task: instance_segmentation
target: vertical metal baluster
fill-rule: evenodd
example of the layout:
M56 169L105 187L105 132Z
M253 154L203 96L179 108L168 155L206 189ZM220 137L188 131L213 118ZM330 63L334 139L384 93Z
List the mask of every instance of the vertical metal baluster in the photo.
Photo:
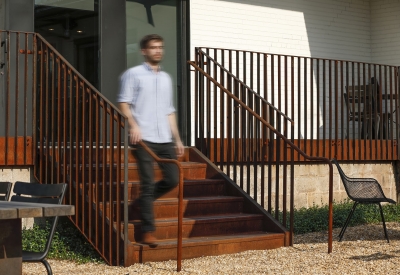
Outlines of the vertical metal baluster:
M227 170L227 174L230 178L232 155L232 133L233 129L232 124L232 117L234 114L234 110L232 110L233 106L232 101L229 97L225 97L227 98L227 158L226 162ZM228 50L229 68L229 72L232 72L232 50ZM227 84L228 90L232 92L233 91L232 78L229 74L227 78L228 83Z
M49 109L50 105L49 94L49 80L50 54L47 45L45 46L46 60L46 78L45 76L46 87L45 112L44 117L46 118L48 115L50 110ZM45 119L45 133L44 137L46 142L45 152L44 156L45 162L44 166L45 166L44 172L45 170L45 182L49 182L52 180L48 178L49 172L48 173L49 152L50 148L49 121Z
M72 201L73 195L72 197L73 188L70 187L73 183L73 166L74 162L73 153L73 149L74 145L73 140L74 135L73 134L75 127L73 127L74 119L74 110L76 110L76 106L74 104L73 97L74 99L73 92L73 76L71 68L68 67L69 81L69 112L70 116L69 123L69 158L68 169L70 182L69 195L69 203L75 205L76 205L76 203ZM73 220L72 216L70 219Z
M237 182L237 171L238 159L240 155L239 148L239 138L240 116L239 105L234 100L234 110L235 114L234 125L235 130L234 145L235 150L234 153L234 163L233 170L234 168L233 175L234 181ZM239 77L240 70L239 59L239 51L236 51L236 76ZM237 80L234 80L235 86L234 84L235 96L239 98L240 98L240 95L239 84Z
M87 147L86 140L86 134L87 128L86 124L87 102L85 88L85 83L81 80L79 80L80 90L82 94L82 115L80 124L81 126L81 160L80 164L82 168L82 175L81 202L82 212L81 227L83 232L86 232L86 223L87 219L86 215L87 211L86 210L87 208L85 204L86 196L87 195L86 190L87 190L85 184L86 180L90 175L90 167L87 166L86 145ZM103 206L104 209L107 206L103 205ZM103 212L106 213L106 211Z
M317 115L317 135L316 140L317 144L316 153L317 156L321 156L320 133L320 108L321 101L320 100L320 59L316 59L317 64L316 69L317 70L316 77L316 91L317 95L316 95Z
M7 34L7 38L5 42L5 44L7 48L7 55L6 60L7 58L6 64L7 62L7 70L6 91L6 96L5 103L6 101L5 112L5 166L9 165L9 147L10 125L10 82L11 66L10 62L11 48L10 43L11 45L11 34L8 30Z
M307 81L308 77L307 73L308 63L308 58L304 58L304 63L303 74L304 72L303 79L303 90L304 88L303 95L303 100L304 104L300 106L304 106L303 111L304 109L304 117L302 121L303 121L304 129L304 147L303 151L307 154L310 154L309 149L307 145L308 141L308 92L308 85Z
M335 73L334 71L335 75L334 77L335 79L334 85L335 103L334 107L335 111L334 119L335 123L335 135L334 139L335 139L334 151L334 155L333 157L337 158L338 156L338 142L339 120L338 112L339 106L339 100L338 95L339 97L338 85L339 81L338 79L339 75L338 70L338 61L334 61L334 63L335 69L334 67ZM329 159L333 159L331 153Z
M100 183L101 179L100 172L100 165L104 165L100 158L101 158L100 144L101 118L101 114L100 97L96 95L95 100L95 145L95 184L94 199L98 203L100 201L100 187L101 189ZM100 204L96 203L95 210L95 218L94 225L95 223L94 241L97 247L99 247L99 237L100 229L99 231L100 224L99 220L100 212ZM124 127L128 128L127 121L126 121ZM124 142L124 146L128 146L128 144ZM120 185L117 181L117 189ZM103 151L105 150L103 147Z
M358 160L361 160L361 145L362 147L361 140L361 136L364 134L361 131L361 123L358 123L358 131L359 135L358 142L358 146L357 146L359 151L358 158ZM361 72L360 68L360 64L358 61L357 66L357 84L359 87L360 90L361 88L361 77L360 72ZM359 99L357 105L358 105L359 115L361 112Z
M354 159L354 155L352 158L350 155L350 125L349 114L349 110L350 106L348 105L347 106L347 119L346 123L347 131L346 135L347 141L346 139L347 145L347 159L349 160ZM349 87L350 83L349 82L349 62L346 61L345 63L346 69L346 87ZM348 90L350 89L345 90L348 96ZM352 73L354 73L354 70L352 70ZM352 85L354 85L354 82L352 82ZM353 141L354 143L354 138ZM348 104L350 103L346 103Z
M81 129L79 121L81 109L80 102L79 103L80 97L79 91L80 89L80 84L78 76L74 73L75 87L75 142L75 157L74 155L75 161L74 167L75 171L75 186L76 184L75 193L75 198L76 202L75 203L76 213L81 213L81 204L79 200L79 189L78 187L80 183L81 178L80 171L80 137L80 129ZM75 215L75 224L79 226L79 220L80 214ZM83 182L83 176L82 179Z
M390 92L390 98L392 98L393 92L393 75L395 72L392 68L394 67L389 67L389 74ZM391 157L393 160L394 158L394 154L395 148L393 142L393 129L391 129L391 130L390 140L392 141L391 144L391 156L388 157ZM392 108L392 104L391 105L390 103L389 108L391 115L393 112ZM395 82L395 89L396 88L397 82ZM396 78L397 77L394 77L394 81ZM396 106L398 106L397 103L396 101Z
M55 165L52 159L56 157L56 146L58 147L58 144L56 145L56 132L58 127L56 128L55 124L59 122L56 121L56 99L57 101L56 94L56 75L55 70L56 72L56 66L55 55L53 51L49 48L50 53L51 67L51 73L50 71L51 77L51 93L49 97L50 97L51 103L50 128L51 136L51 149L48 153L51 171L50 174L51 174L49 183L50 182L52 182L56 181L57 183L57 178L54 174L56 169Z
M67 142L68 126L68 122L70 118L68 111L68 95L67 86L68 80L67 71L67 67L65 63L62 64L64 78L63 83L64 83L63 92L64 92L63 97L63 102L64 104L63 109L63 113L64 115L62 119L63 123L63 162L62 160L63 166L63 177L62 182L65 183L67 182L67 157L68 151Z
M262 158L261 151L261 141L262 143L261 134L261 124L258 120L254 119L254 133L253 135L255 144L254 145L253 162L255 163L254 167L253 176L255 182L254 185L254 197L257 198L257 202L260 204L262 200L258 200L258 196L261 185L257 179L258 177L259 164ZM260 75L261 71L260 57L260 53L256 53L256 84L257 94L260 95L261 91ZM256 113L262 117L262 110L261 112L262 104L262 100L259 98L255 98L255 105ZM261 193L261 198L263 195ZM262 165L261 168L262 170Z
M362 67L363 75L362 73L363 85L363 90L364 104L363 113L363 117L366 118L366 106L365 108L366 102L365 103L366 93L366 72L365 63L362 63ZM363 144L364 152L363 159L365 160L367 157L367 140L366 136L367 132L366 131L365 123L363 120L364 137Z
M45 127L43 119L44 115L43 116L45 108L43 107L47 105L45 101L45 92L44 83L43 79L45 74L44 69L45 55L45 51L43 46L43 42L41 40L37 43L40 43L40 69L39 76L40 76L39 80L40 86L39 96L38 103L40 107L39 108L39 125L40 129L39 134L40 135L39 140L40 145L39 154L39 179L42 183L45 177L43 173L44 171L43 157L44 153L44 139Z
M298 135L297 140L298 138L298 144L299 148L304 149L304 145L302 148L300 141L301 143L301 133L302 135L301 126L302 126L301 119L301 108L302 104L301 99L301 62L302 58L300 57L296 57L297 61L297 96L298 94L297 103L297 110L298 116L297 121L298 121L297 125L298 131ZM304 159L300 154L298 151L298 160L302 160Z
M39 178L41 177L38 174L38 166L40 165L37 161L37 151L38 141L37 126L38 122L37 121L38 117L37 110L37 88L38 70L37 70L39 50L37 44L37 38L35 34L32 35L33 53L33 72L32 95L32 114L33 120L32 133L33 139L32 146L32 150L34 169L34 175Z
M109 116L109 121L110 125L109 130L109 142L110 146L109 155L110 160L109 169L109 178L108 176L109 186L108 190L109 214L110 220L113 220L114 207L113 200L113 190L114 174L114 120L114 116L113 112L110 107ZM109 249L108 258L111 263L113 256L113 252L114 246L113 244L118 241L112 239L113 233L113 222L108 222L108 245ZM116 170L120 169L117 165Z
M200 124L199 113L200 115L199 108L200 101L199 88L199 79L200 73L197 71L194 72L195 77L194 82L194 118L195 124L194 129L195 133L194 138L195 136L195 146L198 147L197 141L200 140L199 131ZM199 55L198 48L195 48L195 60L197 65L200 66Z
M213 137L213 151L214 161L215 165L218 165L218 157L217 153L218 141L218 133L217 129L218 121L218 111L217 107L218 103L217 89L219 89L215 83L214 85L214 89L212 97L213 97ZM218 63L214 62L213 70L214 80L215 80L220 83L218 76L217 64ZM218 50L214 49L214 60L217 60L217 51ZM220 138L220 142L222 141ZM219 92L223 93L222 91Z
M261 205L264 209L265 207L265 160L267 152L267 144L269 140L268 131L267 133L267 128L265 125L261 124L262 130L262 135L261 144L262 148L261 163ZM264 92L263 97L266 99L268 93L267 78L267 54L263 54L263 87ZM269 121L268 116L268 106L266 103L262 103L262 116L267 122Z
M20 65L19 67L20 59L19 60L20 52L19 53L20 46L20 34L18 31L16 34L16 50L15 52L16 56L15 83L15 104L14 106L15 110L14 119L15 123L14 124L14 154L14 161L13 163L14 165L18 163L17 155L18 149L18 125L19 97L19 83ZM27 52L24 53L27 55Z
M329 144L332 144L333 133L332 132L333 121L332 106L332 86L335 85L335 121L337 117L337 89L336 91L337 83L337 70L336 66L337 66L336 62L331 62L333 61L329 60ZM337 125L335 122L335 155L336 157L337 137ZM333 83L332 78L332 63L334 63L335 69L334 74L335 72L335 83ZM332 159L332 146L329 146L329 159Z
M88 127L87 131L88 135L88 173L89 181L88 179L87 197L89 209L92 209L93 201L93 186L94 182L93 177L94 179L93 170L94 169L93 162L93 121L95 120L91 119L94 115L93 108L93 97L91 88L87 87L84 92L88 95ZM93 228L92 216L89 214L88 221L88 227L89 229ZM87 235L90 240L92 240L92 230L89 230ZM112 220L112 216L110 212L110 220ZM113 181L108 184L113 185ZM112 200L108 202L111 204ZM119 202L119 200L116 201Z
M56 86L57 92L56 91L57 98L57 110L55 110L55 115L57 119L57 133L57 154L56 152L58 162L60 162L61 158L61 139L62 129L61 108L61 92L62 88L61 83L61 61L59 57L58 56L54 58L57 63L57 83L56 81L57 87ZM56 165L56 181L57 183L61 183L61 169L60 165Z
M24 113L23 118L24 116L24 123L23 144L24 150L23 148L24 160L22 164L27 165L27 135L28 129L27 131L28 123L28 97L27 93L28 87L28 65L29 67L28 58L28 44L29 38L28 33L25 33L25 42L24 49L25 53L24 64ZM32 131L32 136L34 136L34 127ZM32 78L36 77L33 73ZM33 108L33 102L31 102ZM31 117L34 118L34 116ZM33 50L32 53L33 55Z
M225 117L226 113L225 104L225 93L222 91L220 91L220 124L219 128L220 136L220 148L219 153L220 161L220 168L223 172L224 168L224 163L226 163L225 154L225 134L226 122ZM226 68L225 59L225 50L221 50L221 63L224 65L220 69L221 85L225 87L228 85L226 85L225 76L225 72L222 68Z
M345 143L344 138L344 131L345 127L344 122L345 115L344 111L345 105L346 107L344 100L344 86L345 88L344 79L344 66L343 61L340 61L340 76L341 82L340 86L341 94L340 92L341 116L341 138L340 136L341 142L341 155L344 161L346 158L344 152ZM345 151L348 152L348 150Z
M116 198L117 203L115 207L116 207L116 232L117 232L114 243L115 251L115 255L114 259L116 259L116 265L119 266L120 264L120 240L122 239L121 232L122 234L121 225L121 202L121 190L120 188L122 180L122 159L121 150L122 146L121 142L122 136L121 132L122 122L121 114L116 113L116 141L117 155L116 164L117 164L115 188ZM114 186L114 182L110 182L110 186ZM113 201L112 199L110 203Z
M314 60L312 57L310 60L310 69L309 73L310 87L310 133L310 155L315 157L314 152L314 147L316 146L318 147L319 146L318 142L315 146L314 144L314 100L315 102L314 95L314 81L313 83L314 77Z
M211 82L207 77L206 81L207 85L206 86L206 132L207 156L209 159L211 156L211 114L211 100L212 102L211 95ZM209 57L209 49L207 49L207 58L206 56L207 64L207 69L206 71L208 75L211 75L211 61Z
M400 84L399 82L400 78L399 71L399 67L391 67L393 71L394 75L394 79L395 83L394 91L393 93L391 89L391 108L393 107L392 102L394 97L395 104L394 106L395 110L391 111L391 115L395 114L395 121L397 122L395 134L393 135L394 131L393 127L394 127L392 122L391 124L391 128L390 132L392 133L391 135L393 150L397 148L397 151L392 153L393 157L395 155L397 160L399 157L399 128L398 130L399 124L400 113L399 106L399 98L400 94L399 92Z
M326 59L323 59L323 64L322 62L323 68L323 88L322 86L323 94L323 98L322 102L323 106L322 110L323 124L323 138L322 136L323 144L323 149L322 156L325 157L326 157L326 139L327 141L326 134L326 101L327 97L326 92Z
M383 153L385 145L384 146L385 142L387 146L387 143L383 140L386 140L388 137L388 132L387 132L389 124L388 125L389 119L387 116L387 120L386 125L383 125L382 123L382 127L379 129L381 130L380 141L381 145L379 146L381 147L380 152L379 158L383 159ZM380 65L378 65L378 78L377 80L380 87L381 87L379 91L380 96L381 100L383 95L382 93L383 89L382 84L383 86L382 79L382 66ZM380 110L381 108L381 116L382 118L385 114L383 112L383 107L385 111L388 110L387 107L387 100L383 100L385 101L381 101L382 103ZM385 103L383 106L383 102Z
M240 153L241 151L240 160L240 186L243 190L244 186L244 165L246 158L246 148L245 144L246 140L245 136L246 134L246 111L241 106L240 111L241 109L240 116L240 138L239 138L241 146L240 147ZM240 97L241 101L245 104L247 105L245 92L246 90L242 83L240 83ZM249 190L246 190L246 193L249 194ZM245 63L243 64L244 66L242 67L245 67Z
M106 193L107 177L107 165L111 164L111 160L108 164L107 157L107 153L108 149L107 142L107 134L108 124L107 113L108 103L103 100L102 101L103 105L102 124L102 196L101 200L103 203L102 207L102 211L105 212ZM101 238L102 242L102 246L101 251L104 256L106 252L106 239L105 235L106 231L106 226L107 224L105 215L102 215L102 219L101 224L102 234Z

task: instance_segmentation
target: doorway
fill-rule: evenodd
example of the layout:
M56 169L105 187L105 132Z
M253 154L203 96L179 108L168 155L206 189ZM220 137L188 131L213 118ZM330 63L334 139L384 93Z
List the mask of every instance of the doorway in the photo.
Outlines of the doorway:
M164 58L162 62L162 69L171 76L173 83L173 87L175 98L176 100L177 84L178 50L177 44L178 42L177 16L178 0L127 0L126 5L127 32L126 36L127 60L127 68L141 64L143 60L139 44L141 38L148 34L156 34L160 35L164 38L165 52ZM175 101L175 107L177 102Z
M99 72L98 67L99 57L99 14L98 1L92 0L80 0L76 1L60 0L54 1L50 0L35 0L34 17L35 32L39 33L77 69L94 87L99 88Z

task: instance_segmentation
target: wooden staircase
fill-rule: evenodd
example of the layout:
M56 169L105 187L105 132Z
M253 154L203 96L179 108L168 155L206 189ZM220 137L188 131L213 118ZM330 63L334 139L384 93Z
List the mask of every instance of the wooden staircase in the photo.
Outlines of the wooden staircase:
M182 257L187 258L234 253L247 250L278 248L289 244L288 231L284 228L267 212L253 200L195 148L185 148L185 154L179 160L182 164L184 176L184 196L183 243ZM151 261L163 261L177 258L177 233L178 195L178 186L154 202L155 221L156 227L155 235L159 241L157 246L144 245L140 243L141 233L141 227L139 210L135 201L139 195L140 186L136 162L130 148L129 157L129 185L128 189L129 203L129 219L128 236L130 243L127 250L128 260L124 265L129 266L135 263L141 263ZM155 163L155 172L156 180L161 179L161 171ZM107 220L110 220L109 202L106 202L106 212ZM93 186L93 195L97 187L101 197L102 185ZM116 229L115 218L115 213L113 213L114 226ZM123 182L119 186L123 190ZM100 210L104 206L100 204ZM118 186L114 183L114 188ZM114 198L113 203L117 203Z

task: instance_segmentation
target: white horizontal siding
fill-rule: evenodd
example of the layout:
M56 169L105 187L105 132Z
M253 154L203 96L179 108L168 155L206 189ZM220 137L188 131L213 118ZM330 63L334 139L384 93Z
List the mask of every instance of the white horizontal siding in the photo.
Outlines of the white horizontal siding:
M372 59L374 63L387 64L399 66L400 64L400 56L399 52L400 46L400 0L371 0L371 37Z
M250 0L243 1L234 0L191 0L191 47L200 46L240 49L273 53L365 61L369 62L371 57L371 34L370 1L360 0Z

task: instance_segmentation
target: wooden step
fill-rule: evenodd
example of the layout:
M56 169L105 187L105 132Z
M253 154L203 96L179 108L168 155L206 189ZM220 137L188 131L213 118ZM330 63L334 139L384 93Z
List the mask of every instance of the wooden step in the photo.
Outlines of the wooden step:
M259 231L263 231L263 216L259 214L229 214L227 215L204 216L194 217L187 217L183 219L183 227L182 234L183 238L218 235L224 235L248 232ZM155 223L156 229L154 233L155 237L159 239L168 239L177 237L177 218L171 218L167 219L156 219ZM132 243L140 240L141 232L141 226L140 221L134 221L129 224L128 229L129 239Z
M192 217L210 215L216 215L240 213L243 213L243 198L239 197L222 196L220 197L201 197L187 198L183 200L183 213L184 217ZM159 199L154 202L154 215L155 219L168 219L177 217L178 205L178 199ZM129 219L133 221L140 219L139 207L137 203L129 202ZM109 213L109 202L106 205L106 213ZM100 209L102 209L102 203L100 203ZM121 219L123 219L123 213L121 213ZM113 216L115 218L115 212Z
M227 235L200 237L183 239L182 252L182 259L188 259L198 257L236 253L248 250L261 250L278 248L284 246L284 233L250 232L248 233L244 233L232 235ZM134 243L128 247L128 256L129 265L136 263L141 263L155 261L159 261L176 260L177 246L177 239L170 239L168 240L159 240L157 247Z
M194 162L182 162L183 175L184 179L196 180L199 179L205 179L206 173L206 169L207 165L202 163ZM84 174L83 180L88 183L90 176L90 171L93 180L97 177L100 181L103 177L103 168L104 166L105 174L106 178L110 178L110 165L107 163L105 167L103 164L93 165L90 170L89 165L85 165L85 170L81 165L79 168L79 172ZM135 181L139 181L138 167L136 163L129 163L128 166L128 181L134 182ZM155 181L162 179L162 172L158 165L154 164ZM113 168L113 177L115 180L116 174L116 168L115 164ZM69 168L67 173L70 174L70 173L74 174L74 170ZM122 170L124 167L122 164ZM123 170L122 172L122 178L123 176Z
M184 197L198 197L223 196L225 191L225 185L223 180L205 179L199 180L184 180ZM128 200L134 200L138 198L140 193L140 182L128 182ZM178 186L173 189L162 196L160 199L171 198L177 198L179 189ZM105 197L108 201L110 189L109 183L106 183L105 190ZM101 181L98 185L99 196L102 196L103 192L103 184ZM116 198L116 183L113 183L113 200L117 199ZM92 184L93 188L93 196L96 191L96 184ZM123 183L120 183L121 193L123 190Z

